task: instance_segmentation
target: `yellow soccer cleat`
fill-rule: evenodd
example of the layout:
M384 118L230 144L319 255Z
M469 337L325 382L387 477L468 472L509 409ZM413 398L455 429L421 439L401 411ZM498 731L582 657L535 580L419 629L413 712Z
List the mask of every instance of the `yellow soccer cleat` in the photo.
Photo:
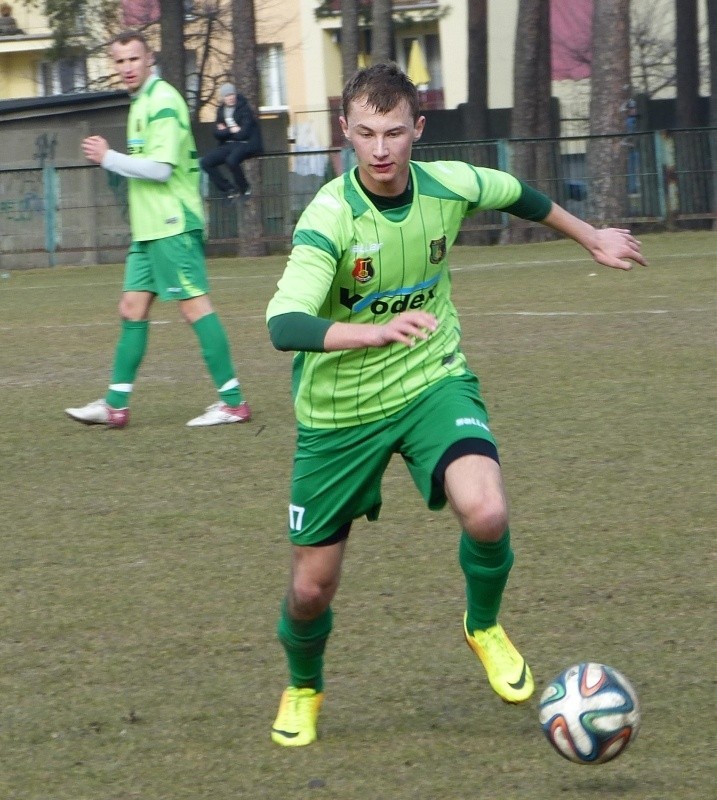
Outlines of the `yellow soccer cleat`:
M324 695L311 688L298 688L290 686L283 692L276 719L272 727L271 735L272 741L283 746L288 746L292 747L308 745L317 739L317 721Z
M497 624L485 630L475 630L471 635L467 628L467 613L464 617L464 634L467 643L483 664L492 688L505 702L515 704L528 700L534 692L534 681L530 668L511 642L501 625Z

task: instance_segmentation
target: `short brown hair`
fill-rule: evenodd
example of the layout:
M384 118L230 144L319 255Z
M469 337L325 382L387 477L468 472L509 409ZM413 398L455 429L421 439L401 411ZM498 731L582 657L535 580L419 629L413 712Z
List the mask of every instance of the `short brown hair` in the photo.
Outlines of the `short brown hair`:
M128 29L130 30L125 30L118 34L111 40L110 45L117 44L125 45L133 41L139 41L147 52L152 52L150 47L144 34L139 31Z
M342 101L344 116L348 116L349 107L352 102L365 97L367 105L373 107L379 114L385 114L393 110L403 101L407 103L414 120L418 119L420 112L419 96L416 87L404 72L394 62L385 62L359 70L346 83L342 93Z

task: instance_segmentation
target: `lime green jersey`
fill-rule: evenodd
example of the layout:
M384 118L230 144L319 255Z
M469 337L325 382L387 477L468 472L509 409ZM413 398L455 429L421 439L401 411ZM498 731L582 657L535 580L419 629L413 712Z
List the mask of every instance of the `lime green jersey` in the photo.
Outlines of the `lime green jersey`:
M288 264L267 310L267 319L291 312L301 312L339 322L382 324L401 312L420 309L434 314L439 327L426 341L418 339L412 348L397 342L382 348L298 353L295 360L295 406L298 422L309 427L336 428L372 422L397 413L426 388L449 376L463 375L468 368L460 346L460 324L452 299L448 256L466 216L478 210L507 208L521 197L521 182L507 173L458 162L411 162L410 171L414 192L409 209L379 212L367 197L353 170L326 184L307 207L297 223Z
M131 155L169 164L173 167L170 178L165 183L139 178L129 178L129 204L132 239L136 241L154 240L193 230L204 230L203 204L199 190L200 177L197 151L190 124L188 108L180 93L167 82L151 76L132 98L127 122L127 153Z

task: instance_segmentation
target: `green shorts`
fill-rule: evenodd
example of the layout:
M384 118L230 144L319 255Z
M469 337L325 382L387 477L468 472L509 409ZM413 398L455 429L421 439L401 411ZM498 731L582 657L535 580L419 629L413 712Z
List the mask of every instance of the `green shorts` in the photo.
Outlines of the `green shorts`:
M315 545L345 534L353 520L364 515L370 520L377 520L381 506L381 481L392 455L399 452L407 465L416 486L431 510L442 508L446 502L443 481L444 471L453 460L469 453L478 453L498 460L496 442L488 426L488 415L481 397L477 378L470 372L463 376L447 378L426 390L399 413L379 422L337 429L316 429L299 425L292 481L289 515L289 537L295 545Z
M132 242L126 258L123 291L145 291L158 295L160 300L184 300L207 294L209 290L204 249L203 231L195 230L160 239L140 242Z

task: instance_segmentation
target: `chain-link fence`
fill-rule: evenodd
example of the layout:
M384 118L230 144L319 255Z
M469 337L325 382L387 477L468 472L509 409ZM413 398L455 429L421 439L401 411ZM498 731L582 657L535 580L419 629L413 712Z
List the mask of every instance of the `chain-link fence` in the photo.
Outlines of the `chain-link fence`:
M42 168L0 169L0 269L80 263L107 263L121 261L129 241L126 181L113 173L82 164L58 167L49 163ZM706 224L717 219L715 200L717 149L717 128L650 132L614 137L625 150L619 174L612 176L621 198L618 222L633 226L643 224ZM210 254L235 254L246 239L262 242L265 252L286 252L298 217L319 188L354 163L351 150L331 149L265 155L256 161L259 177L250 198L229 204L204 182L207 219L208 250ZM590 137L568 137L559 139L505 140L418 145L414 149L415 160L457 160L511 171L518 148L533 148L538 169L535 184L578 217L590 220L593 179L587 168ZM490 241L497 240L509 223L506 213L482 212L465 221L464 231L467 241L471 232L479 231ZM258 204L259 214L247 215L248 203ZM260 225L248 224L249 217L262 220Z

